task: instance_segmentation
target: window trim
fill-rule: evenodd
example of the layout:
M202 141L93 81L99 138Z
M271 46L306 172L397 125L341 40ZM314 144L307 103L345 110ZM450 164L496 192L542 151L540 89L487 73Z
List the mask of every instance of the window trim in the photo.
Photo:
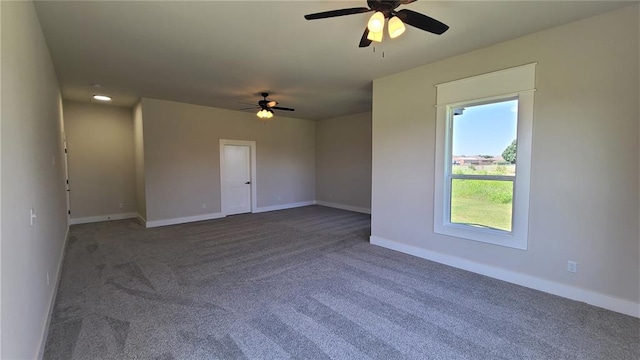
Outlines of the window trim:
M535 63L437 85L436 142L434 201L434 233L446 235L524 250L528 249L528 223L532 135L535 71ZM518 115L517 134L518 144L516 166L517 172L513 183L514 187L512 221L512 231L476 227L468 225L450 222L450 183L449 178L452 164L446 159L452 159L451 138L453 109L462 106L480 105L484 103L491 103L511 99L518 99Z

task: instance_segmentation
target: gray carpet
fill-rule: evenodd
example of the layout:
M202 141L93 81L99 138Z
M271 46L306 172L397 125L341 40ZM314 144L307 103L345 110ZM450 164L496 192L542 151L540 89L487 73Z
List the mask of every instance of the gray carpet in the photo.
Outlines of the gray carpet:
M266 213L239 215L217 220L147 230L132 220L72 226L61 279L45 351L45 359L459 359L640 359L640 323L637 319L370 245L370 216L317 206Z

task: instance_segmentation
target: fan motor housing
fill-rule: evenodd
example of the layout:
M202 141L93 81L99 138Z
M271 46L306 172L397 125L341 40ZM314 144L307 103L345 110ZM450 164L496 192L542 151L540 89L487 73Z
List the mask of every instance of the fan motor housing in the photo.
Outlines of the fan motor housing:
M367 5L368 3L369 8L373 9L373 10L382 12L386 15L390 13L396 8L400 5L400 1L395 1L373 0L367 0Z

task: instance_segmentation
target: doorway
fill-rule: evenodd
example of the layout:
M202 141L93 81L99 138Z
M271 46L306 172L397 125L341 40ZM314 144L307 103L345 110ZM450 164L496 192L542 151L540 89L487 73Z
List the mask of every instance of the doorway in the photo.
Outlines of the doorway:
M256 189L255 174L256 170L255 155L255 141L227 140L220 140L220 164L221 186L221 210L224 215L230 215L254 212L256 208Z

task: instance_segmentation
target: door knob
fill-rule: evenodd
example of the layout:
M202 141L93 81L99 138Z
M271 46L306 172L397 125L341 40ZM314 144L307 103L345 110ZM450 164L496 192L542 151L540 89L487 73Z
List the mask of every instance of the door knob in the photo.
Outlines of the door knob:
M244 184L252 184L250 183L252 182L248 181Z

